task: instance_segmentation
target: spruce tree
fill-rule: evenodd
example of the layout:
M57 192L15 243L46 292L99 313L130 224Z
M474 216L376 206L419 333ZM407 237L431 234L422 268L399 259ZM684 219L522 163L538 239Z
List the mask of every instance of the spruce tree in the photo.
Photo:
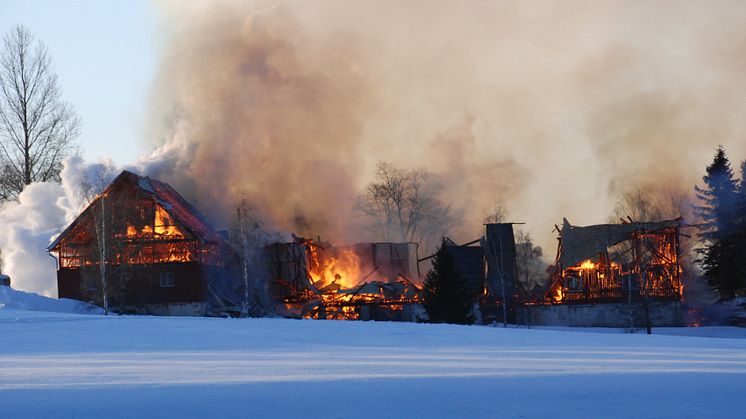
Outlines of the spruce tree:
M743 161L740 166L740 180L737 185L735 197L732 211L730 215L732 228L727 239L731 244L732 248L730 254L732 274L732 280L733 296L738 295L746 295L746 192L746 161Z
M744 223L740 215L740 194L733 176L729 161L722 146L718 146L713 162L706 169L706 175L702 178L705 184L704 188L695 187L698 198L703 202L702 206L696 208L696 213L703 219L700 228L700 237L706 240L706 244L698 250L701 256L699 262L703 268L705 277L709 285L717 290L723 300L733 298L741 285L742 270L741 266L743 243L744 238L742 233Z
M473 302L467 291L466 283L462 275L457 270L453 256L449 252L444 238L434 257L433 267L426 276L424 284L424 306L428 314L430 323L472 324L474 320L472 313Z
M702 206L695 207L695 212L703 221L700 227L700 236L707 240L716 240L727 231L731 220L731 215L736 196L736 183L733 177L733 172L722 145L717 148L713 162L706 169L706 175L702 177L705 184L704 188L695 187L697 197L703 202Z

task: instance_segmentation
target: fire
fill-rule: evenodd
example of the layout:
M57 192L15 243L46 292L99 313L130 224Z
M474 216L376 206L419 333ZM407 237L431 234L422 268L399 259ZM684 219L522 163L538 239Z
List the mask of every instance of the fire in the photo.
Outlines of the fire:
M563 298L563 294L562 289L561 287L557 287L556 289L555 287L555 293L553 297L555 302L561 302Z
M170 238L183 239L184 235L172 218L161 206L157 206L155 213L155 218L154 231L156 235L162 236Z
M187 240L185 235L179 226L177 226L172 216L162 207L157 205L152 223L145 224L140 230L132 224L126 225L126 238L130 240L126 247L122 249L123 255L116 255L116 261L124 259L128 264L171 263L183 263L194 262L197 256L194 251L193 244ZM146 242L139 241L144 238Z
M587 270L591 270L596 268L596 265L590 260L586 260L580 265L580 269Z
M310 261L309 273L314 283L320 287L328 287L333 285L337 285L341 288L347 288L355 286L361 278L362 269L360 257L353 251L349 249L343 249L337 256L325 257L322 261L319 257L317 246L312 245L309 257Z
M684 290L681 280L682 269L678 260L678 230L674 228L642 234L636 233L630 235L625 246L618 246L606 252L600 252L595 256L566 267L559 266L551 275L552 284L544 295L546 303L622 301L634 294L634 298L651 298L663 300L677 300L682 298Z
M310 239L301 239L297 242L305 246L306 270L311 287L306 294L285 297L287 302L300 298L304 303L301 315L306 318L325 319L369 320L371 315L380 316L401 317L405 311L405 306L421 302L421 289L404 274L399 274L392 279L389 272L369 260L369 254L358 246L333 247L328 244L322 244Z

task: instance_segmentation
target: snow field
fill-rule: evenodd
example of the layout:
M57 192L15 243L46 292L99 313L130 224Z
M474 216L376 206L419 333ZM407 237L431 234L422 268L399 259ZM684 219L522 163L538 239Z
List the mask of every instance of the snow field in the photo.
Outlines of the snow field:
M746 340L741 339L499 328L424 324L263 319L237 319L98 316L37 312L4 308L0 312L0 403L3 417L339 417L717 417L738 417L742 411L742 395L746 382ZM705 329L679 329L695 335Z

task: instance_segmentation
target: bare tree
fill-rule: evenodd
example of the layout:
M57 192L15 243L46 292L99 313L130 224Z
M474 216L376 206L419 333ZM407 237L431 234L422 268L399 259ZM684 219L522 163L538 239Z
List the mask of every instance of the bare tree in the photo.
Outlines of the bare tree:
M110 309L110 297L109 282L107 275L107 237L111 228L109 220L112 214L110 207L107 215L107 206L111 207L107 201L107 196L103 193L108 183L108 178L106 170L103 166L96 166L88 175L81 180L80 189L82 194L88 202L93 218L93 229L92 233L95 237L95 259L97 260L99 279L101 285L103 309L105 314L108 314Z
M657 221L667 219L690 216L691 212L691 205L689 199L685 193L653 188L642 188L627 192L620 196L617 201L611 222L617 222L621 219L628 220L628 217L637 222Z
M503 223L507 222L508 216L508 212L506 208L500 203L496 203L488 210L483 210L483 222L486 224L492 224Z
M423 169L403 170L386 163L378 163L374 181L368 185L365 192L359 199L358 207L372 222L372 227L380 239L388 241L406 241L419 243L442 235L446 230L451 218L450 207L442 203L438 196L440 189L438 184L432 179L432 175Z
M265 316L272 312L272 305L268 297L266 280L261 264L261 248L267 244L281 240L281 238L271 234L264 229L255 209L246 198L241 198L236 206L236 216L231 237L231 242L241 262L241 272L243 283L243 291L241 309L241 317L260 317Z
M543 285L547 279L547 275L546 271L548 264L543 259L543 249L539 246L535 245L529 233L518 228L515 235L517 280L519 286L522 290L529 291L538 285ZM483 211L483 219L485 224L494 223L506 223L509 217L509 213L505 206L498 201L488 210Z
M519 282L525 290L530 290L539 285L543 285L547 279L547 275L546 270L548 265L543 259L543 251L541 247L534 244L530 234L519 229L517 232L515 240L516 244L516 250L517 274Z
M19 25L11 29L5 34L0 52L0 165L0 200L15 199L28 183L40 181L58 181L63 159L73 151L73 143L79 132L79 119L69 104L61 101L57 78L53 71L49 54L45 45L35 39L26 27Z

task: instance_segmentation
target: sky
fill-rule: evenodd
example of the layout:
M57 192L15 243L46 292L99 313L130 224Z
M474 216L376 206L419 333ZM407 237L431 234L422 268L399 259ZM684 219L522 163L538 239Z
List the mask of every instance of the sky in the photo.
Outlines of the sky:
M15 24L23 24L48 47L61 89L63 99L72 104L82 121L80 152L86 160L95 161L110 157L116 165L127 164L151 149L146 143L148 138L145 128L147 100L156 69L158 45L157 26L157 11L149 0L82 0L68 1L4 0L0 14L0 31L4 33Z

